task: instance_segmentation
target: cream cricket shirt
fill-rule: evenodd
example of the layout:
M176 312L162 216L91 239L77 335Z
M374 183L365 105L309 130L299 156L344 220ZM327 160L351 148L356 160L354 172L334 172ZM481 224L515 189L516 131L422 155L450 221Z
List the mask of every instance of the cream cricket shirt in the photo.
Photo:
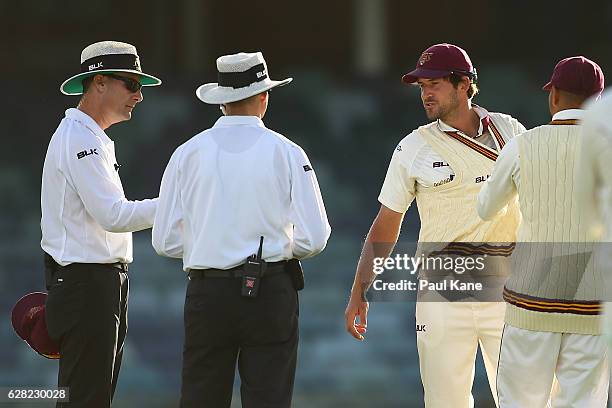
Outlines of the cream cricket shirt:
M169 161L161 183L159 204L153 229L152 244L159 255L183 259L184 269L228 269L241 264L258 249L260 236L264 237L263 258L270 262L313 256L323 250L331 231L315 173L307 156L300 147L283 136L266 128L261 120L254 116L222 116L213 127L195 136L176 150Z
M402 154L393 154L379 198L379 202L394 211L404 213L415 198L418 185L427 188L437 187L449 183L454 179L455 173L447 161L442 158L425 139L417 129L404 138L399 144L395 151ZM474 111L478 114L481 120L478 136L475 140L493 149L497 149L495 142L489 132L483 125L483 120L489 119L489 112L484 108L477 106L473 106ZM450 131L457 132L466 137L468 136L439 120L437 120L437 129L443 132ZM516 119L508 117L513 127L513 134L517 134L526 130Z
M593 243L588 239L584 213L578 204L576 188L582 181L575 178L578 149L583 132L582 126L575 122L583 118L583 110L572 109L559 112L554 115L551 123L534 128L516 137L504 149L499 157L492 175L480 191L479 202L479 213L484 219L495 215L499 209L503 208L508 200L518 194L522 218L517 231L517 243L529 243L529 245L518 245L512 256L512 273L505 285L504 295L507 305L505 321L512 326L527 330L596 335L600 333L600 320L601 306L598 301L603 298L602 269L597 265L589 265Z
M606 242L612 242L612 173L608 167L612 162L612 123L610 119L612 115L612 90L605 90L600 100L590 102L585 113L583 124L583 133L581 141L580 160L576 176L578 181L577 192L581 204L585 208L595 235L605 231L602 240ZM608 255L612 262L612 254Z
M90 116L77 109L71 108L66 111L66 115L53 135L49 144L43 168L41 198L42 218L41 222L42 236L41 247L62 266L72 263L132 263L132 232L152 227L157 200L130 201L126 199L119 175L113 142Z
M606 299L605 311L602 321L603 331L606 335L610 354L610 348L612 344L612 304L610 300L612 253L610 246L612 239L612 173L608 167L612 161L612 124L610 120L612 112L612 90L607 89L602 95L600 100L593 100L587 105L583 122L583 133L581 141L579 163L576 177L579 182L577 188L579 203L587 211L589 231L594 237L601 237L605 244L599 247L595 259L608 267L604 277L604 283L606 290Z
M484 185L479 194L478 201L478 214L485 220L491 219L494 215L504 207L517 192L520 185L519 146L518 139L512 139L504 148L497 159L494 172ZM579 109L568 109L556 113L551 120L559 120L582 119L584 110Z

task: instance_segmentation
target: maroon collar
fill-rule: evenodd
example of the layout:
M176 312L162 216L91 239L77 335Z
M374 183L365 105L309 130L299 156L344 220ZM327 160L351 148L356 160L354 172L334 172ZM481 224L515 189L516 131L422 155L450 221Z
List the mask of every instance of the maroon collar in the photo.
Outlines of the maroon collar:
M484 134L487 130L488 131L490 123L490 117L487 115L481 119L482 129Z

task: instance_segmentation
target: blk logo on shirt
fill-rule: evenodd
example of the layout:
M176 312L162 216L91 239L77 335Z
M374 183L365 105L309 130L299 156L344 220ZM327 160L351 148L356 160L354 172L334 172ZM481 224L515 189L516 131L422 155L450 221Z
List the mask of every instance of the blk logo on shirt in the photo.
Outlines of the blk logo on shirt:
M487 180L490 176L491 175L486 175L484 176L480 176L475 178L475 182L476 184L481 183Z
M77 158L80 159L81 159L90 155L94 155L92 154L98 155L97 149L95 148L93 149L89 149L89 151L85 150L77 153Z

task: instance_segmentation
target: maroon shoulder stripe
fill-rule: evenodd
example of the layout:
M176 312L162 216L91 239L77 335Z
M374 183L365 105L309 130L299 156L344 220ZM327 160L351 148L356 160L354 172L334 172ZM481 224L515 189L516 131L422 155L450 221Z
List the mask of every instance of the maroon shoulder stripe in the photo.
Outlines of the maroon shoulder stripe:
M461 135L457 132L444 132L456 140L460 142L475 151L494 161L498 158L498 153L492 151L484 147Z
M549 125L578 125L579 123L580 122L576 119L567 119L565 120L554 120L550 122L549 121Z
M490 130L497 140L499 145L500 150L504 147L506 143L504 139L501 134L492 121L489 121Z

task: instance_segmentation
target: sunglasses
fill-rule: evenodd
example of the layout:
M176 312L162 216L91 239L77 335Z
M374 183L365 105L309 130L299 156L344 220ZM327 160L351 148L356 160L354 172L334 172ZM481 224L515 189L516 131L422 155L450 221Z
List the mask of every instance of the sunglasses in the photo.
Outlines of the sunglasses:
M123 82L127 90L133 93L137 92L142 88L142 84L136 80L133 79L129 77L126 77L113 74L104 74L104 76L110 77L116 80Z

